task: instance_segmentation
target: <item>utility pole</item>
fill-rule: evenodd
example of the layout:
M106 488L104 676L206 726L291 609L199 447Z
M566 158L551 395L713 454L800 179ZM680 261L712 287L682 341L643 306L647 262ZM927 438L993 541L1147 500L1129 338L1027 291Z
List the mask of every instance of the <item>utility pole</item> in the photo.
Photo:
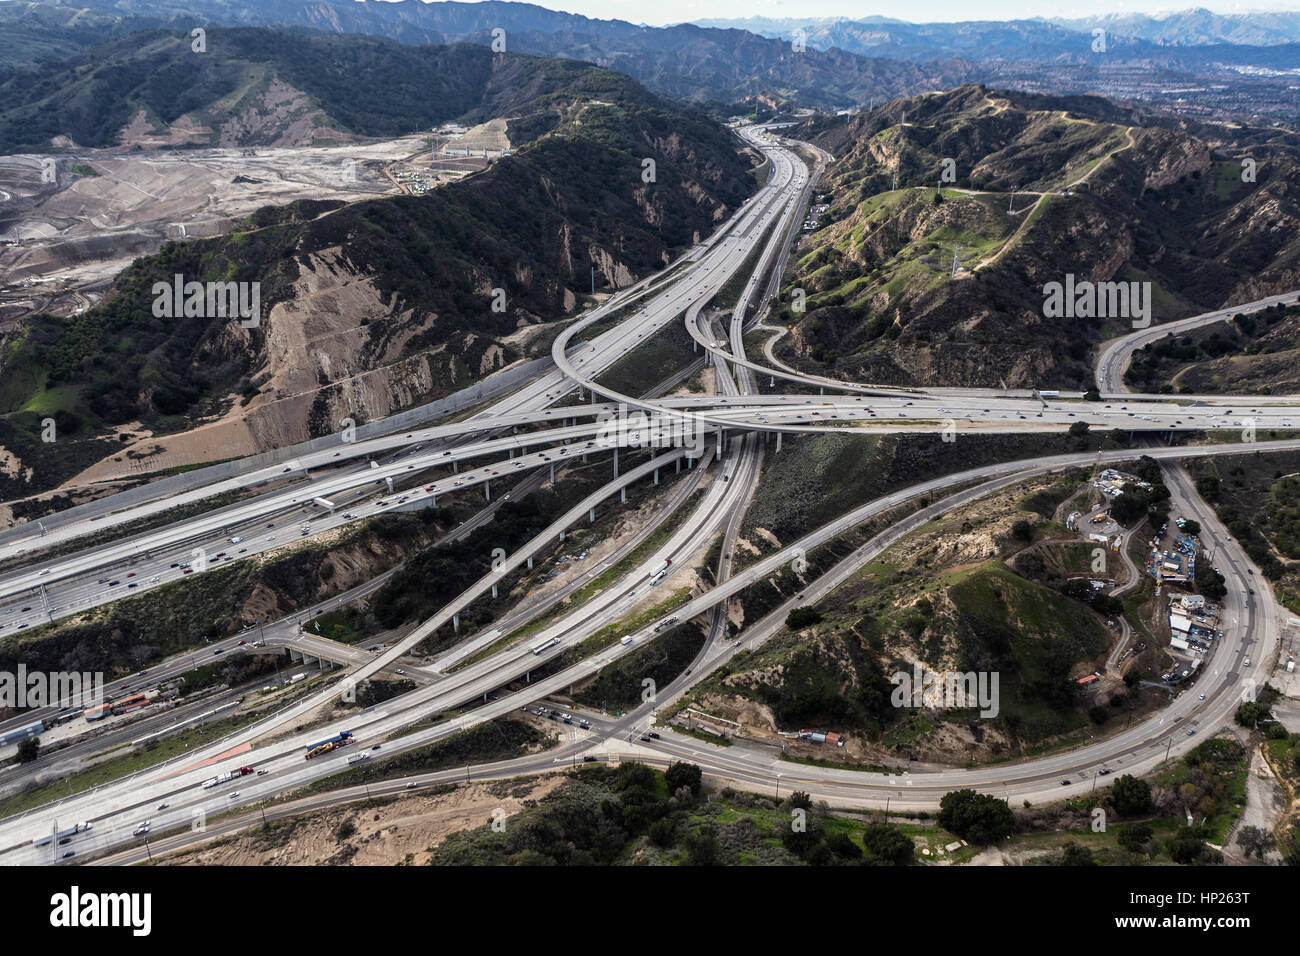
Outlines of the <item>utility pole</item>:
M954 245L954 254L953 258L951 278L955 278L959 268L959 254L961 247L960 245Z

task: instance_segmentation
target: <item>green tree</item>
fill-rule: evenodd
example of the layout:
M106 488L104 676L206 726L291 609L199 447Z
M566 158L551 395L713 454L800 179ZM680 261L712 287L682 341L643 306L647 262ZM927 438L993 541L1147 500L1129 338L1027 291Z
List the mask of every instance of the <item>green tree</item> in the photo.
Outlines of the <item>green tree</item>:
M1212 567L1206 557L1203 554L1197 562L1194 577L1194 581L1198 591L1208 599L1216 601L1222 599L1227 592L1224 576Z
M887 864L898 866L910 865L915 862L915 847L913 841L896 825L888 823L870 825L863 832L862 839L871 863L882 865Z
M717 861L717 842L713 830L708 827L702 827L699 831L688 835L684 842L688 861L691 865L700 866L714 866Z
M1166 847L1171 857L1175 862L1184 865L1213 863L1222 857L1206 846L1200 828L1183 826L1166 843Z
M1121 848L1136 853L1145 853L1153 834L1152 827L1145 823L1134 823L1119 828L1117 840Z
M1014 828L1014 817L1006 801L968 789L949 792L941 799L939 819L940 825L970 842L985 845L997 843L1011 834Z
M1070 866L1095 866L1096 862L1089 848L1073 841L1069 841L1064 845L1061 860L1061 865Z
M1273 720L1269 707L1259 701L1246 701L1239 706L1234 714L1234 718L1237 724L1243 727L1254 728L1259 723Z
M1137 816L1150 812L1152 805L1150 786L1145 780L1128 775L1123 775L1117 779L1111 789L1110 803L1121 816Z
M665 773L665 777L670 793L675 793L682 787L689 788L693 796L698 796L701 790L702 778L702 772L699 766L683 762L676 762L668 767Z
M786 625L790 630L799 630L819 623L822 619L822 615L815 608L806 606L793 609L787 616Z

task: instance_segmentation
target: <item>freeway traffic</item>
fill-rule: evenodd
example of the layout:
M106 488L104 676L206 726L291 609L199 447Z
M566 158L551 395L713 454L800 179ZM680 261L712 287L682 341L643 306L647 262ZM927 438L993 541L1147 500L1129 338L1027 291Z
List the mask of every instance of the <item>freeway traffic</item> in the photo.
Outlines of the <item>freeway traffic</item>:
M303 786L346 767L346 749L304 761L304 747L344 731L388 754L425 745L554 693L634 652L673 623L707 613L795 559L874 518L938 494L947 496L917 508L727 645L712 636L696 666L670 690L679 695L737 653L778 633L790 605L816 602L865 563L933 517L991 492L1061 468L1132 460L1134 450L1059 455L948 474L865 504L735 574L729 556L763 458L762 433L937 431L956 423L975 432L1058 431L1080 422L1132 431L1293 430L1300 402L1273 396L1189 399L1117 393L1128 345L1104 348L1097 381L1109 391L1097 402L952 389L903 392L783 372L748 360L743 343L746 306L758 296L767 264L780 261L809 189L810 173L796 153L750 139L772 159L771 177L750 202L703 244L665 270L673 278L639 283L564 329L551 350L556 368L465 422L405 432L237 476L187 493L189 505L235 490L252 496L219 510L29 566L0 578L0 595L14 599L0 624L11 630L126 596L131 583L164 585L199 571L182 558L234 562L402 505L415 505L490 483L588 455L607 454L615 461L612 479L505 558L503 563L382 651L352 667L342 680L182 757L59 802L58 815L96 823L81 839L89 852L115 850L134 839L145 817L157 833ZM507 640L522 618L500 623L492 644L460 644L442 659L442 675L382 704L300 731L296 725L355 683L386 669L566 532L612 493L683 460L689 473L709 474L706 492L684 520L637 567L625 568L582 605L546 621L525 640ZM888 774L789 767L764 752L743 747L733 751L667 737L633 744L622 739L649 716L650 706L584 740L584 748L657 760L686 755L717 777L765 787L782 780L846 805L878 805L887 795L904 806L932 808L942 793L962 785L1034 800L1087 787L1081 775L1103 767L1141 771L1194 743L1173 725L1193 717L1205 728L1229 717L1241 679L1256 675L1265 652L1248 668L1242 646L1218 648L1206 667L1210 689L1203 702L1180 696L1160 716L1078 750L999 767ZM679 318L710 357L719 384L716 396L664 400L629 396L600 380L604 371ZM717 586L697 596L659 601L662 615L625 633L626 642L591 640L646 605L646 568L683 564L721 534L724 545ZM1194 513L1222 540L1220 565L1229 579L1229 611L1242 638L1266 649L1277 637L1276 609L1245 586L1250 563L1203 505ZM50 854L30 842L49 830L49 805L0 822L0 860L47 863ZM719 347L702 310L757 251L759 260L730 316L730 351ZM87 521L2 546L0 558L70 541L91 527ZM757 395L757 372L849 395ZM676 434L676 442L619 473L616 454L646 447L653 425ZM175 502L159 501L105 514L94 530L165 513ZM241 765L255 769L236 797L204 789L202 782ZM1142 449L1159 460L1241 453L1238 445ZM510 764L515 773L548 768L578 745ZM1251 451L1300 451L1300 439L1253 441ZM552 407L575 390L609 400L595 405ZM588 341L580 334L635 302L640 304ZM312 469L326 472L259 493L254 489ZM1178 491L1195 510L1197 497L1175 477ZM452 711L461 713L408 732L411 726ZM578 650L577 661L554 669L562 654ZM624 417L626 408L648 413L650 420ZM169 663L169 673L194 662L185 657ZM1058 781L1066 773L1080 781L1063 789ZM350 464L381 453L388 461ZM21 604L34 593L45 603Z

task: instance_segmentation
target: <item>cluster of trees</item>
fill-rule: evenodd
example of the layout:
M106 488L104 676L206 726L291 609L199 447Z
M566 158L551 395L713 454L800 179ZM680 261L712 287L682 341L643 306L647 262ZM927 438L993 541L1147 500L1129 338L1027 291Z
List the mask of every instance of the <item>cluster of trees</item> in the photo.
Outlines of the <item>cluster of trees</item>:
M1014 831L1015 823L1014 817L1006 801L971 789L963 789L948 793L940 801L939 822L941 826L971 843L982 845L996 844L1007 837Z
M1240 726L1252 729L1261 729L1268 739L1286 739L1288 735L1286 729L1274 716L1269 705L1276 696L1270 688L1265 688L1257 700L1241 702L1234 714L1234 720Z
M1203 554L1197 562L1194 575L1194 582L1198 592L1210 600L1217 601L1223 598L1227 592L1226 584L1224 576L1212 566Z
M504 828L487 826L453 835L436 850L434 863L454 865L610 865L657 850L664 860L700 866L738 863L745 859L776 864L905 866L915 862L914 842L892 823L874 823L854 834L854 827L832 819L825 805L815 806L808 794L796 791L779 804L756 795L725 790L710 804L702 801L702 771L695 765L677 761L660 774L634 761L616 767L586 767L565 781L560 788L506 822ZM748 809L766 810L762 818L744 812Z
M786 619L786 627L792 631L797 631L814 625L822 621L822 614L813 606L801 606L790 611Z

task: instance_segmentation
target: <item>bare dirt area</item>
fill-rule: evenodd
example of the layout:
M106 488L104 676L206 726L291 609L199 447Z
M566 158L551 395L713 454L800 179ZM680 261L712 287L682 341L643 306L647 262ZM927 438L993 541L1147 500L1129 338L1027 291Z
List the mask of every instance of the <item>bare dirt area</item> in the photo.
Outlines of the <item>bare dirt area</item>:
M164 241L222 235L255 209L305 199L362 200L401 191L383 170L428 149L428 137L410 136L397 139L332 147L165 149L119 148L65 152L56 156L16 155L0 158L0 324L40 311L66 315L85 310L98 300L97 292L136 257L156 252Z
M376 805L322 810L276 824L267 829L257 827L236 836L224 838L205 846L158 859L162 865L194 866L205 865L282 866L349 865L383 866L428 864L433 851L452 833L482 825L500 808L509 818L524 807L525 801L542 799L560 785L562 777L552 776L529 780L464 786L430 795L402 797Z

